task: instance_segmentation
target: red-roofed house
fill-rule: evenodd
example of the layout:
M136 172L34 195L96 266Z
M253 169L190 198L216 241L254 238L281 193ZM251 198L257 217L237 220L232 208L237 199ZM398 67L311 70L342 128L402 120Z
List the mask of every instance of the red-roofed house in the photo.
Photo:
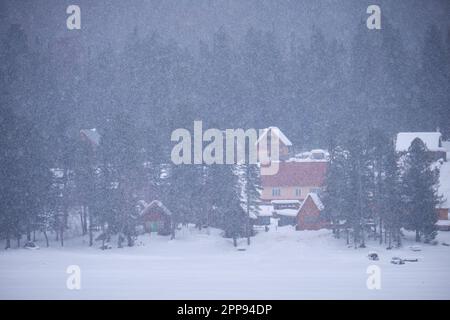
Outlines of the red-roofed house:
M264 203L269 203L273 200L304 200L310 192L320 194L324 186L326 177L326 173L328 165L328 161L284 161L279 163L279 169L277 174L273 175L261 175L262 188L261 199Z

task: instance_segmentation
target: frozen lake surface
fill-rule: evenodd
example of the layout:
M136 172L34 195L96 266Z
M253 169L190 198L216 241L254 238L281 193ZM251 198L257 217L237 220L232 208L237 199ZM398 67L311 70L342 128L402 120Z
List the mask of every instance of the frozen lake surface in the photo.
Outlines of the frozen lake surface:
M413 242L405 239L403 248L388 250L371 240L365 249L357 249L346 247L344 239L336 240L329 230L311 231L296 231L289 226L258 233L252 240L251 246L247 247L244 239L240 240L239 247L247 249L242 252L233 247L231 240L222 238L217 230L213 229L208 233L191 228L179 231L175 240L170 240L166 237L144 235L139 238L140 246L120 249L116 248L104 251L86 246L86 239L76 238L69 240L65 248L58 247L57 243L52 243L52 247L37 250L15 249L0 252L0 299L7 299L324 299L450 299L450 246L443 246L443 242L450 243L450 233L440 232L437 245L420 244L421 251L412 251ZM81 270L81 290L68 290L66 284L68 276L66 270L69 265L78 265ZM367 269L370 265L378 265L381 271L381 290L368 290L366 283L368 278ZM403 258L418 258L419 262L408 262L402 266L389 263L394 255ZM380 257L380 261L370 261L366 254L375 250Z

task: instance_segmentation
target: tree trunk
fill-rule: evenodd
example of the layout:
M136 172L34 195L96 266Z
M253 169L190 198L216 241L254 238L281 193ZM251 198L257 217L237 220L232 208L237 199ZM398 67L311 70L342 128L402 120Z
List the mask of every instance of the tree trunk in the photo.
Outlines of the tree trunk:
M334 225L338 228L333 228L333 230L336 230L336 238L339 239L340 239L340 228L339 221L336 220L338 219L334 219L333 221L333 225Z
M46 247L49 247L49 243L48 236L46 231L43 232L46 242Z
M134 242L132 236L128 234L127 237L127 243L128 247L132 247L134 244Z
M171 229L171 240L175 239L175 228L176 230L175 224L174 224Z
M88 232L88 215L87 217L89 208L87 206L83 206L83 231L85 236Z
M84 206L81 207L80 216L80 221L82 230L82 234L83 236L86 235L87 231L85 228L85 224L83 214L84 216Z
M379 229L380 235L380 239L379 243L382 244L383 238L382 236L383 232L382 225L383 227L382 223L382 219L380 217L380 222L379 227L380 231ZM386 231L385 232L386 234Z
M61 247L64 247L64 225L61 226L60 235L60 239Z
M401 242L401 234L399 229L396 231L397 235L397 246L400 247L401 247L402 243Z
M6 243L5 250L9 249L11 246L10 236L9 231L8 231L6 235Z
M250 245L251 241L250 239L251 235L251 228L250 219L248 216L247 221L246 229L247 237L247 245Z
M234 235L233 237L233 243L234 247L237 247L237 239Z
M389 232L389 248L393 247L392 246L392 236L393 232L391 232L393 231Z
M123 244L122 246L123 241L123 237L121 233L119 233L118 238L118 248L123 248Z
M89 209L87 206L86 210L88 211L89 223L89 246L93 246L93 230L92 217Z
M416 242L420 242L421 239L420 234L418 230L416 230L416 234L415 239Z
M361 243L360 247L363 248L367 247L365 245L365 237L364 224L361 229Z
M36 240L36 233L34 229L33 231L33 242L37 241Z
M358 158L357 161L357 167L358 175L357 173L358 191L358 198L357 196L358 204L358 217L359 221L358 221L360 229L357 235L361 237L361 243L360 247L365 247L365 237L364 233L365 221L363 212L362 195L363 194L362 187L362 179L360 158Z

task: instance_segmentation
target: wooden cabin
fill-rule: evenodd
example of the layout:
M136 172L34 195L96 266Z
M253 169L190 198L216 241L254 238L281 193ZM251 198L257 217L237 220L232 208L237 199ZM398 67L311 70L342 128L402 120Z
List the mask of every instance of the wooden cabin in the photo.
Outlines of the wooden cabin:
M150 233L155 232L160 235L168 235L172 234L173 224L173 213L158 200L154 200L146 205L140 213L140 218L146 232Z
M309 193L303 202L299 209L296 217L297 219L296 230L318 230L329 226L328 220L323 217L322 213L324 206L321 201L319 197L316 193Z

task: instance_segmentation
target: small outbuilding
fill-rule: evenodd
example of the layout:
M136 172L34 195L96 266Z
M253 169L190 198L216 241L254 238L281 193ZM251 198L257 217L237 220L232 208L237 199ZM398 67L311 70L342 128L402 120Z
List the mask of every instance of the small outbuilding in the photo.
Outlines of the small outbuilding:
M326 218L321 214L324 208L324 206L318 195L315 193L309 193L301 205L298 211L296 218L296 230L318 230L324 228L329 227L329 224Z
M160 235L168 235L172 234L173 226L173 215L171 211L158 200L154 200L148 204L145 204L144 207L140 213L140 218L142 223L144 227L145 232L151 233L152 232L156 232Z

